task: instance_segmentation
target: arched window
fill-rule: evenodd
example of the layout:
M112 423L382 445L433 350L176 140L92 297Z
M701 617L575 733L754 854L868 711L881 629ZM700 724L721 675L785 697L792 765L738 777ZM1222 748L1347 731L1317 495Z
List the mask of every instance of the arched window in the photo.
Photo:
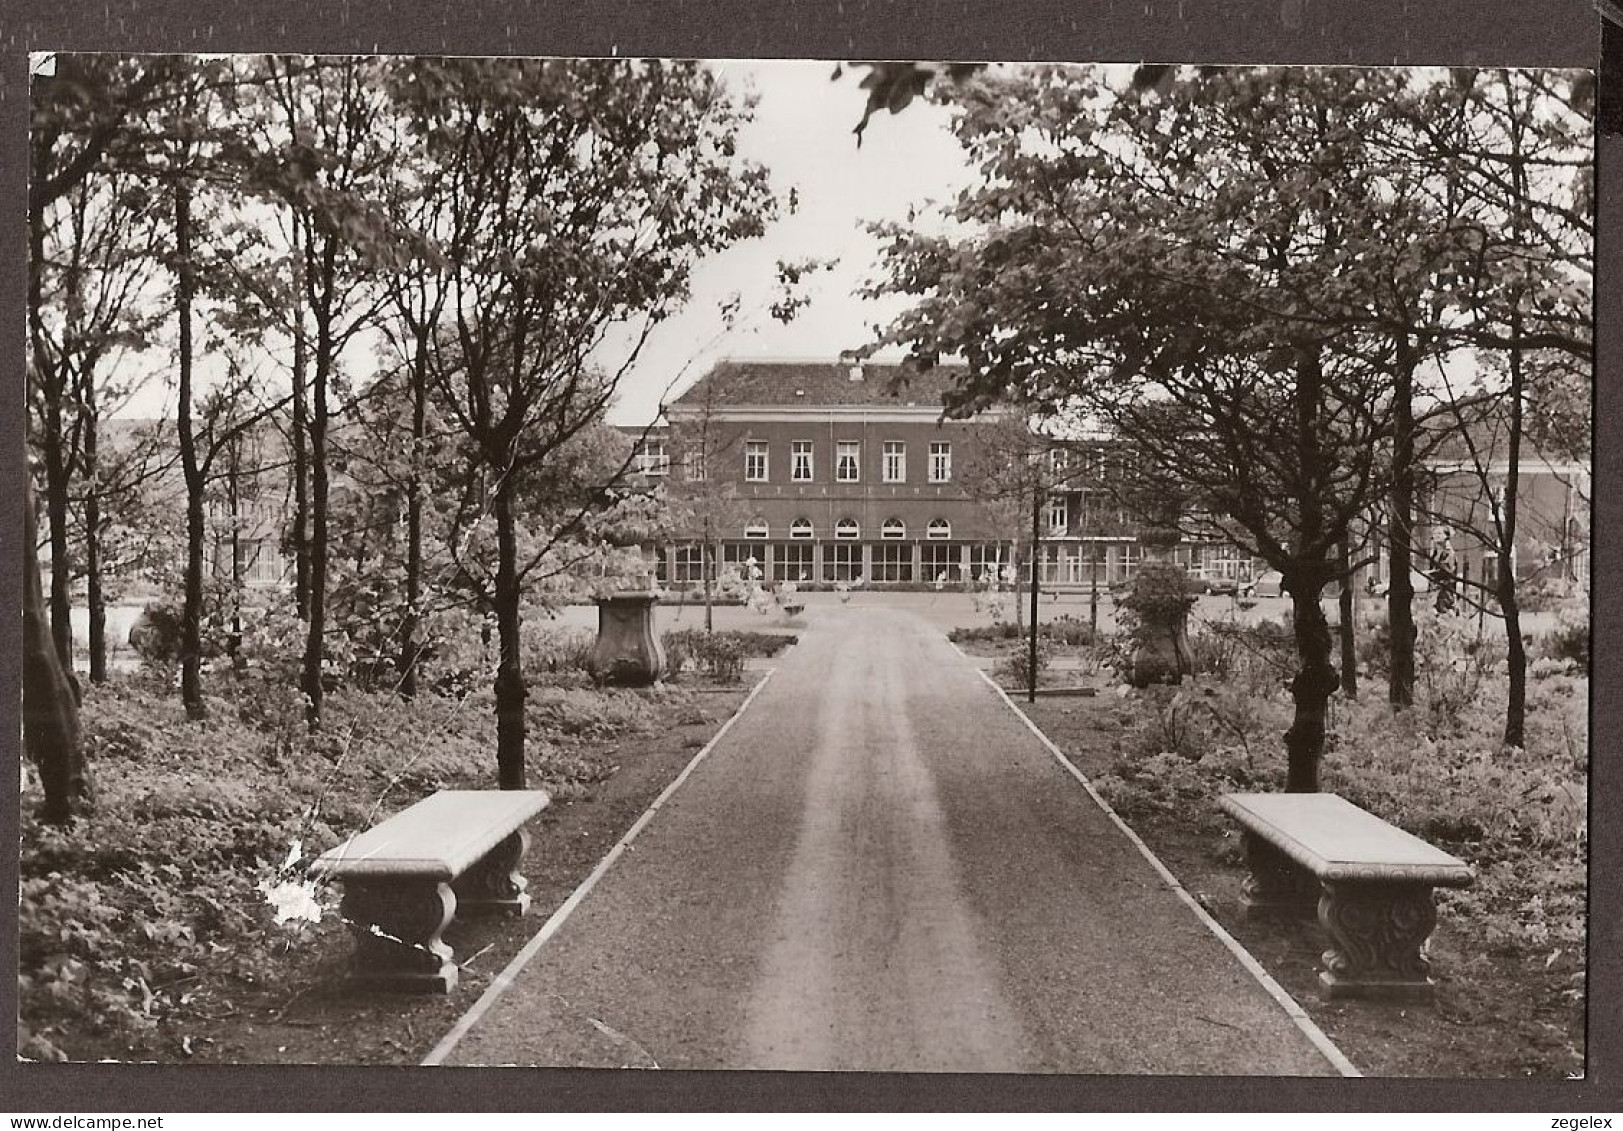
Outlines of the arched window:
M885 520L881 529L881 538L887 540L900 540L906 538L906 527L902 521L893 517Z
M791 539L811 539L814 535L813 525L809 519L803 517L794 519L790 526L789 535Z
M928 540L946 540L951 538L951 523L944 519L937 518L931 520L928 524L926 534Z
M765 539L769 537L769 527L766 521L758 518L747 523L744 529L744 535L746 539Z
M860 525L852 518L842 518L837 523L835 529L835 538L843 540L854 540L860 537Z

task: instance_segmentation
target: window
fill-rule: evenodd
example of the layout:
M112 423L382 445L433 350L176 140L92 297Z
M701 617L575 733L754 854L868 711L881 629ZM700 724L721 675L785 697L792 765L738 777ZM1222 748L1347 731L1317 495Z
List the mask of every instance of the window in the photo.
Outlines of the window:
M695 447L687 450L684 454L683 464L685 478L692 482L702 482L708 479L708 469L704 451L700 448Z
M902 483L906 480L905 461L905 443L900 441L885 441L883 447L883 457L882 478L885 483Z
M881 538L887 540L900 540L906 538L906 528L904 523L895 517L884 520L881 530Z
M764 551L761 546L748 543L728 542L722 545L722 567L721 574L723 578L747 581L759 580L763 577Z
M836 449L836 478L838 482L860 482L860 441L838 441Z
M1004 581L1004 559L1003 546L998 543L979 543L970 545L970 559L969 564L971 580L983 584L996 581L1000 583Z
M912 545L879 545L874 549L874 580L882 582L911 582L913 578Z
M754 519L745 525L744 532L744 538L752 540L769 538L769 527L766 521L759 519Z
M921 580L938 584L956 583L961 580L961 559L958 547L939 544L925 544L920 547L921 565Z
M674 548L674 556L673 568L670 580L674 583L697 583L703 581L704 571L704 552L702 543L681 543Z
M1048 527L1050 532L1056 534L1064 534L1068 528L1068 500L1063 496L1055 496L1050 498L1048 506Z
M1117 580L1126 581L1132 578L1141 559L1140 548L1136 543L1128 542L1120 546L1119 566L1120 572Z
M842 518L835 524L835 538L842 540L857 540L860 536L860 528L856 520L849 518Z
M260 584L280 582L285 574L285 564L277 541L274 537L246 541L244 545L245 569L243 580L250 584Z
M813 442L808 440L792 440L792 454L791 477L794 482L811 482L814 477Z
M1068 450L1061 448L1054 448L1049 451L1048 455L1050 470L1054 475L1061 476L1068 475L1070 468L1070 456Z
M802 517L796 519L791 523L789 535L791 539L808 540L814 537L814 527L810 520Z
M862 566L862 546L853 544L831 544L824 546L824 580L831 582L849 582L857 580L861 576Z
M930 540L946 540L951 538L951 523L944 519L936 518L927 523L926 538Z
M810 544L802 543L776 544L773 549L774 570L775 578L782 581L807 582L812 581L814 564L814 548Z
M928 480L933 483L942 483L951 480L951 442L934 441L930 443Z
M636 471L647 476L665 476L669 474L670 462L666 441L662 439L645 439L637 445L634 460Z
M746 482L768 482L768 444L763 441L748 441L745 446L745 472L744 477Z

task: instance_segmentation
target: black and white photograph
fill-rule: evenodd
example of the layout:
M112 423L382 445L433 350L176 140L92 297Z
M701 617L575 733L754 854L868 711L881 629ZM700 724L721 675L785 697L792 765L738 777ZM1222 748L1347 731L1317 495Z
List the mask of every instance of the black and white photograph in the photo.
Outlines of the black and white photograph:
M394 1066L1572 1081L1588 1073L1596 71L1487 64L1389 65L51 51L29 60L25 370L17 1055L34 1063Z

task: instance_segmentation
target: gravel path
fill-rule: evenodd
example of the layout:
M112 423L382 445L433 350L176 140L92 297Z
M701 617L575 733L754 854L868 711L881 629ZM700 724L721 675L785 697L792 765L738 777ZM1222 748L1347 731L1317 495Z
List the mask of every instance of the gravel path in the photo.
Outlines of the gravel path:
M905 610L820 606L772 681L563 925L451 1051L445 1063L617 1067L1142 1073L1334 1074L1334 1068L1229 951L1163 883L1147 862L935 628Z

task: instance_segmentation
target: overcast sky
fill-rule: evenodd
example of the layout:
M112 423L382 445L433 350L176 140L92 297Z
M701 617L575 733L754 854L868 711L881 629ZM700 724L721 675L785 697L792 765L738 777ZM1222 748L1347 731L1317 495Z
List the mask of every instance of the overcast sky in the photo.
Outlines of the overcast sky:
M680 315L658 329L622 386L622 397L610 416L616 423L645 423L653 417L667 388L675 381L674 395L723 357L835 358L839 351L868 343L872 324L886 321L903 304L860 300L856 292L875 271L879 244L862 229L867 220L905 219L910 206L953 197L971 175L949 130L947 110L918 101L900 115L881 114L871 121L859 149L853 132L866 99L858 84L865 71L848 69L840 80L832 83L833 62L753 61L714 64L735 91L753 90L759 97L755 120L740 138L740 154L768 166L780 196L798 188L799 211L774 223L764 237L735 247L705 262L694 276L692 300ZM777 261L808 258L838 259L836 268L818 274L806 291L813 301L788 326L772 320L763 309L771 299ZM718 308L734 291L745 298L739 326L727 333Z

